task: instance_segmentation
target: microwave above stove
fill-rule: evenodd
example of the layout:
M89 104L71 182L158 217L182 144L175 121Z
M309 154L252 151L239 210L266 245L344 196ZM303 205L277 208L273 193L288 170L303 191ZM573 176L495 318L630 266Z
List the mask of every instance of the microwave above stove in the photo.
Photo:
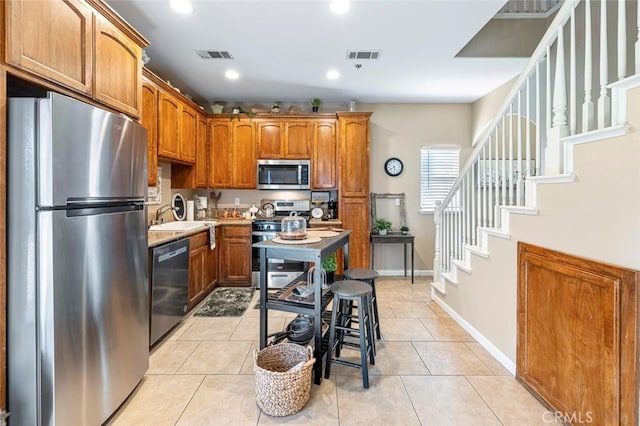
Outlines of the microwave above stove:
M264 189L287 190L294 189L310 189L310 160L267 160L259 159L257 162L257 189Z

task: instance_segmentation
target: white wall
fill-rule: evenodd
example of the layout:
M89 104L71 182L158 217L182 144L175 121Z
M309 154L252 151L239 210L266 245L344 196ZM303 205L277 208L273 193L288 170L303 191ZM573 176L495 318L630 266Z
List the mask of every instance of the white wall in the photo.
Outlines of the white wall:
M620 266L640 270L640 167L640 148L638 144L640 120L640 87L629 93L629 135L577 146L575 150L575 171L578 181L571 183L540 185L538 189L538 216L511 215L511 238L507 240L489 236L488 250L491 254L488 260L472 256L472 275L459 271L457 286L447 284L444 301L515 364L516 351L517 242L522 241L573 255Z
M456 145L461 147L461 167L471 151L471 122L472 112L470 104L359 104L358 110L373 112L371 119L371 193L406 193L407 224L415 237L415 269L421 273L431 273L433 268L434 246L434 230L433 215L419 215L420 169L420 147L424 145ZM401 246L397 245L376 246L376 263L375 268L381 271L400 271L403 267L403 256ZM404 162L404 172L398 177L389 177L383 170L384 162L390 157L398 157ZM378 216L394 217L398 208L390 203L387 207L378 205ZM392 224L396 229L400 226L397 221Z

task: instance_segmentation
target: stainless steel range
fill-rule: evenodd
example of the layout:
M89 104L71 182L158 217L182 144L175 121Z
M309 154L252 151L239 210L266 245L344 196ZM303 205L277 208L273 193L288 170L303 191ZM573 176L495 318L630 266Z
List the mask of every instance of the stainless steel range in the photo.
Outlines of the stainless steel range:
M252 244L274 238L280 232L282 219L295 211L299 216L303 216L308 220L310 212L310 208L311 204L309 200L261 200L260 206L270 203L274 206L275 217L260 217L255 220L252 225ZM305 271L305 263L279 259L269 259L269 263L267 266L267 284L268 288L281 288L297 277ZM252 248L252 283L254 287L259 287L260 277L259 249Z

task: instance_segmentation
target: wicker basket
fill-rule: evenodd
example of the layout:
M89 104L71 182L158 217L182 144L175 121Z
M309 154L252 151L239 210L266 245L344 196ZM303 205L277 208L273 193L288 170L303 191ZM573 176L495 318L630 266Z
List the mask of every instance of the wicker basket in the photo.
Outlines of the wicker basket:
M256 398L257 404L264 413L273 416L285 416L293 414L299 411L306 405L310 396L312 368L315 361L311 347L305 347L291 343L283 343L269 346L260 351L254 350L254 370L256 381ZM305 363L300 367L292 371L288 371L299 363Z

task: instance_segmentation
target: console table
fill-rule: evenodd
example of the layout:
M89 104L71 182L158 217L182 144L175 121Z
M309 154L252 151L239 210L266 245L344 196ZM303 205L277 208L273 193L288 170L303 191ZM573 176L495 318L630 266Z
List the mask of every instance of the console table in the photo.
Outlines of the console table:
M404 234L397 232L399 233L389 233L385 235L381 235L372 233L370 234L371 250L371 261L372 269L375 269L375 244L404 244L404 276L407 277L407 245L410 244L411 252L411 282L414 283L414 236L410 234Z
M343 247L344 263L344 268L348 269L349 259L349 240L350 230L346 230L333 237L324 238L319 242L310 244L290 245L276 243L270 240L252 244L260 251L260 349L266 348L268 333L268 310L277 310L312 316L314 320L314 337L313 341L315 362L314 371L314 378L316 385L321 383L324 352L328 349L328 335L327 342L323 344L322 317L332 297L331 291L323 296L321 285L321 272L319 267L314 270L315 291L313 304L305 304L280 300L275 296L269 296L267 290L267 263L269 258L283 259L306 262L312 262L317 265L321 265L322 261L337 250Z

